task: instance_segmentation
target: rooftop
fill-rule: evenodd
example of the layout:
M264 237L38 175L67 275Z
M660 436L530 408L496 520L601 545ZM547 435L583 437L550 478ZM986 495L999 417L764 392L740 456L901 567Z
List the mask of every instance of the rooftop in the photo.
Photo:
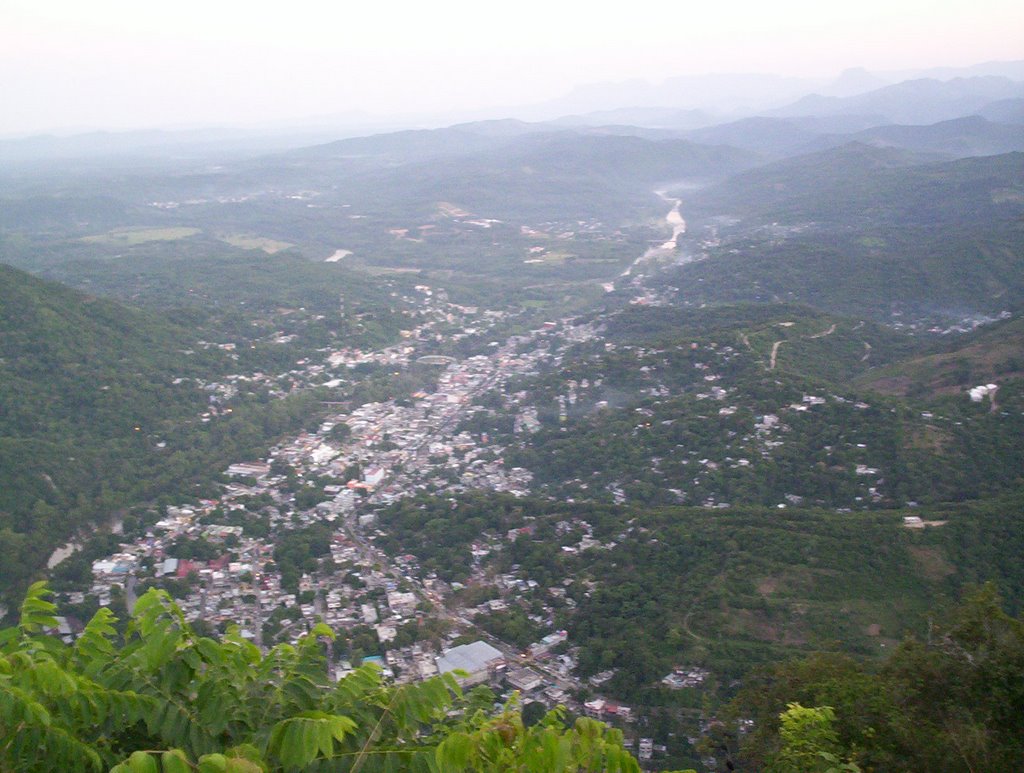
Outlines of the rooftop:
M469 644L461 645L444 651L437 661L438 670L443 674L458 669L471 673L486 669L489 663L497 659L503 659L503 654L497 649L484 641L477 641Z

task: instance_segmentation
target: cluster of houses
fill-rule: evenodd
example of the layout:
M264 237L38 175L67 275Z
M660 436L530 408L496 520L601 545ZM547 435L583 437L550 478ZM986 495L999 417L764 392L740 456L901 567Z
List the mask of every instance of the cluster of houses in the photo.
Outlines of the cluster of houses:
M299 639L319 620L340 632L361 631L363 662L378 662L385 674L403 683L458 669L464 684L507 685L532 700L569 705L605 720L632 722L631 708L599 698L581 707L572 698L584 684L572 674L576 664L572 650L565 652L566 632L554 629L556 607L575 607L565 590L572 578L553 588L541 588L516 567L495 576L479 560L522 535L519 529L474 543L474 582L487 582L498 589L498 597L467 613L497 613L525 597L545 599L530 612L531 622L548 633L521 652L487 636L465 645L459 644L476 626L456 608L440 613L455 588L421 572L413 555L389 556L373 546L374 509L421 491L450 494L478 487L525 495L532 483L529 471L505 466L500 448L483 435L461 430L460 425L476 408L475 399L492 390L500 392L510 378L535 374L542 363L556 364L571 343L591 340L600 333L593 325L570 325L562 321L491 346L488 354L460 359L438 358L437 389L412 395L410 400L373 402L330 415L316 431L303 432L273 448L267 458L230 464L220 497L164 508L135 540L123 542L118 552L94 562L91 594L103 605L122 593L129 607L147 585L171 586L187 619L217 630L238 623L242 635L262 647ZM286 581L274 559L275 547L283 535L316 524L331 526L330 548L293 586ZM324 371L369 361L401 365L417 355L410 340L372 355L354 350L331 351ZM577 517L556 525L560 536L574 535L564 549L572 551L612 547L595 540L590 524ZM451 626L447 633L409 640L408 630L419 630L435 614L443 614ZM295 477L300 486L320 486L322 501L303 509L295 505ZM351 655L331 662L334 675L341 678L352 666ZM531 432L537 414L524 406L519 428ZM578 390L593 386L583 382L571 385L563 404L575 404ZM267 527L260 533L246 527L256 517ZM205 546L201 557L191 548ZM83 601L84 591L70 600Z
M703 684L711 675L709 671L703 668L694 666L678 667L662 679L661 683L672 689L679 689L697 687Z

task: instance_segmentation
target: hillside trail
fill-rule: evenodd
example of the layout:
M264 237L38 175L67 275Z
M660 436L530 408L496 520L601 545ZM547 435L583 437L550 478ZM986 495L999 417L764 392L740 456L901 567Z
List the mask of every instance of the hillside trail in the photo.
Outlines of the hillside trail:
M707 639L693 631L690 623L697 606L704 598L712 587L723 579L727 570L723 570L713 578L712 578L700 593L696 597L692 599L688 609L683 618L682 623L682 628L685 633L696 641L705 643Z
M776 368L778 351L782 344L786 342L785 338L774 343L771 352L769 370L773 370ZM837 324L833 323L829 328L821 332L803 337L809 340L818 339L832 335L837 330ZM744 336L744 342L749 345Z

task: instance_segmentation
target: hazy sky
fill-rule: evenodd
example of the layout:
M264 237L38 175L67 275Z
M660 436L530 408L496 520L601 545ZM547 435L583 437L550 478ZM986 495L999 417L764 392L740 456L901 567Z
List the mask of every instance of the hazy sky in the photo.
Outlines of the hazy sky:
M234 0L0 0L0 134L86 127L120 128L206 124L234 125L360 111L383 115L534 103L560 96L576 84L639 78L657 81L675 75L717 72L761 72L829 78L850 65L887 70L1024 58L1024 2L1017 0L859 0L852 2L784 0L750 2L673 0L603 3L554 0L395 2L368 0L241 2Z

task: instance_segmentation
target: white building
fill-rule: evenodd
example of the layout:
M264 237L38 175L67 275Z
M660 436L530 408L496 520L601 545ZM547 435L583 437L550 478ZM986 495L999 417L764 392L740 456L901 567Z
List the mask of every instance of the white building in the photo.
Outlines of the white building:
M464 687L484 683L506 668L505 658L499 650L483 641L477 641L469 644L458 646L444 651L436 660L438 671L442 674L460 670L467 674L458 679Z

